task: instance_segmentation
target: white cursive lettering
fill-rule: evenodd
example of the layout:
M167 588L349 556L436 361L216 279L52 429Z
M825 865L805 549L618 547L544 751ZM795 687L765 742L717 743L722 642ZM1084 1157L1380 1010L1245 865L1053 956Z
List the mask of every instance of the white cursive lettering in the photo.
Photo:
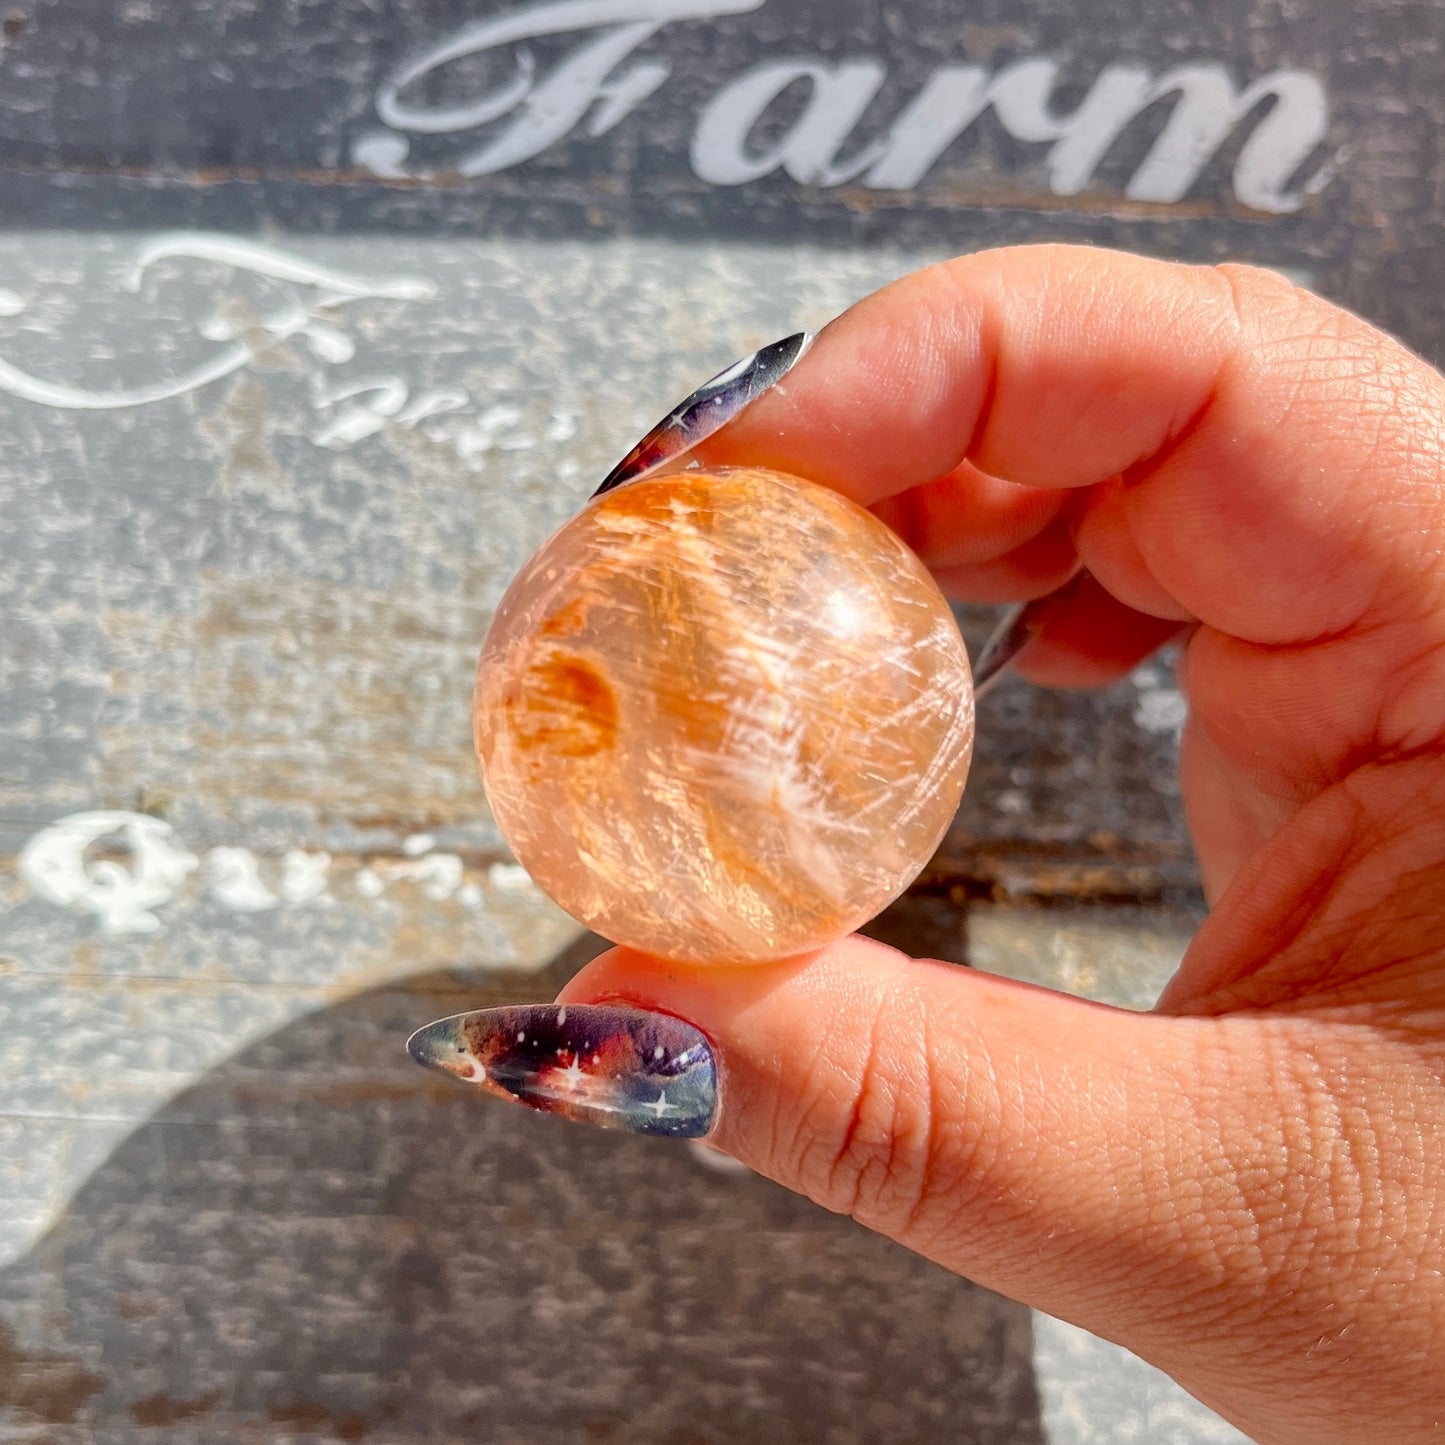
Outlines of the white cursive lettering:
M1072 113L1060 115L1049 105L1060 71L1054 61L1030 58L993 74L978 66L941 67L899 115L885 140L876 142L850 164L836 165L836 153L883 82L883 68L864 62L829 68L806 62L764 63L723 88L703 111L692 151L694 170L713 184L737 184L761 178L782 166L796 181L834 186L861 174L869 189L915 189L951 145L989 108L1015 140L1052 144L1046 160L1051 192L1068 197L1086 190L1103 159L1135 119L1157 101L1175 100L1168 122L1125 188L1130 200L1180 202L1237 126L1268 99L1275 105L1257 121L1236 162L1233 189L1240 200L1255 209L1279 213L1298 210L1306 190L1286 190L1288 181L1324 138L1329 118L1323 89L1315 78L1298 71L1275 71L1238 92L1222 66L1179 66L1157 78L1137 66L1107 66ZM787 134L762 156L748 153L746 139L788 84L804 77L815 86L811 103Z
M692 168L701 179L716 185L737 185L764 177L780 167L799 183L829 186L849 181L866 169L878 151L874 146L849 163L838 163L838 152L885 81L886 69L880 62L869 60L831 66L817 61L784 61L761 64L719 90L701 112L691 151ZM748 136L774 101L800 80L808 83L812 90L803 114L770 150L755 155L748 153Z
M409 277L363 279L241 238L205 233L179 232L160 235L144 243L121 281L127 291L139 293L147 270L161 261L179 259L207 261L312 290L307 305L294 301L257 320L258 329L275 342L300 337L324 364L335 365L351 359L355 350L350 338L313 313L331 312L356 301L376 299L415 301L433 298L438 290L428 279ZM96 390L34 376L0 356L0 391L37 404L69 410L110 411L146 406L194 392L249 366L257 359L252 345L237 338L236 328L221 318L213 318L198 328L205 339L226 343L207 360L165 379L132 387ZM24 300L10 292L14 302L7 308L0 305L0 315L19 315L25 310Z
M941 65L881 133L847 147L888 78L886 63L870 56L836 61L802 56L766 60L722 82L702 105L689 150L693 171L708 184L739 187L780 171L802 184L831 188L858 180L869 189L916 190L947 151L988 111L1014 140L1049 146L1044 163L1051 193L1069 197L1088 189L1106 156L1151 106L1170 105L1165 126L1124 188L1131 200L1166 204L1182 201L1235 132L1250 127L1233 167L1236 199L1255 210L1280 214L1296 210L1333 175L1327 164L1293 188L1290 184L1326 137L1328 101L1320 79L1303 71L1280 68L1239 87L1222 65L1206 63L1177 66L1159 75L1137 65L1106 65L1075 109L1059 113L1052 104L1060 79L1060 64L1045 57L1028 57L994 72L978 65ZM766 0L550 0L466 27L401 67L379 90L376 112L391 129L359 138L352 158L381 176L422 178L436 172L408 164L412 135L454 135L506 119L494 136L448 161L445 170L474 178L532 160L582 127L591 137L606 133L657 92L672 73L666 61L641 60L619 69L635 50L668 24L756 11ZM426 106L404 96L454 60L513 50L512 75L462 104ZM806 100L783 134L759 149L752 142L771 108L798 84L809 87ZM525 41L594 30L544 76Z
M612 74L624 59L665 25L681 20L742 13L760 8L765 0L558 0L468 26L399 69L380 89L376 102L378 116L393 132L364 136L353 149L354 160L390 175L401 175L410 145L396 131L424 134L456 133L514 114L513 122L491 141L459 159L450 169L468 177L490 174L535 157L568 135L596 104L589 132L595 138L613 127L662 86L672 68L663 62L643 62L618 76ZM513 76L499 87L463 105L428 107L403 101L403 92L452 62L540 37L605 27L604 33L579 47L539 83L534 58L525 49L518 53Z

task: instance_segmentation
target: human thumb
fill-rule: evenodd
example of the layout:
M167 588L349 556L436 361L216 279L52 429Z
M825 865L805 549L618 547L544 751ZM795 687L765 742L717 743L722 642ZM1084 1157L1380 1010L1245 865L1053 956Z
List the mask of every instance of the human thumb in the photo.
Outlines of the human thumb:
M661 1136L701 1137L771 1178L988 1287L1132 1348L1254 1437L1282 1445L1358 1442L1363 1420L1390 1425L1382 1439L1435 1438L1439 1391L1421 1373L1437 1324L1419 1302L1420 1241L1434 1238L1426 1120L1438 1105L1438 1066L1422 1059L1411 1031L1380 1026L1359 1009L1201 1014L1133 1014L949 964L919 960L858 937L780 964L691 968L617 948L584 967L555 1003L486 1010L428 1024L410 1042L416 1058L501 1096L574 1119Z
M1361 1420L1379 1418L1393 1439L1427 1438L1439 1393L1419 1388L1420 1362L1431 1354L1432 1320L1418 1308L1418 1254L1391 1242L1433 1238L1422 1119L1438 1097L1438 1075L1422 1068L1410 1036L1347 1013L1134 1014L851 938L797 959L742 967L688 967L619 948L593 959L554 1003L483 1010L426 1025L409 1045L419 1061L536 1108L611 1128L706 1139L758 1171L977 1282L1132 1348L1256 1438L1283 1445L1359 1441Z
M712 1045L718 1101L709 1141L770 1178L988 1287L1124 1344L1171 1373L1200 1397L1249 1426L1248 1402L1278 1393L1282 1360L1313 1345L1330 1278L1331 1235L1341 1224L1328 1162L1345 1154L1313 1129L1308 1078L1289 1027L1262 1014L1192 1017L1129 1013L946 963L914 959L856 936L797 960L732 968L684 967L619 948L597 958L571 981L558 1002L571 1009L603 1003L689 1024ZM1320 1271L1301 1279L1295 1244L1308 1239Z
M1089 1312L1112 1283L1138 1288L1141 1268L1161 1267L1147 1222L1160 1210L1180 1130L1198 1128L1188 1036L1200 1022L1133 1015L946 963L911 959L874 941L855 936L798 960L728 968L679 966L621 948L600 956L568 983L559 1003L617 1002L686 1020L710 1040L718 1070L718 1110L709 1141L775 1181L982 1282L1060 1313ZM1117 1245L1122 1235L1147 1254L1124 1257Z

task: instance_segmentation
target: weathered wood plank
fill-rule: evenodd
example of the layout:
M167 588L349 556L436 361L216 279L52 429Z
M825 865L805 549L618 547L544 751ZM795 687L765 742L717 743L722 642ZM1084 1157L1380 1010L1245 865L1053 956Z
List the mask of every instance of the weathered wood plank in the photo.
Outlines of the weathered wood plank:
M0 1432L17 1441L605 1440L621 1438L1031 1441L1229 1437L1128 1361L956 1282L750 1178L705 1172L695 1159L486 1108L409 1070L398 1041L423 1016L551 990L591 947L508 861L469 756L468 690L480 636L508 577L665 404L739 353L829 315L924 261L987 244L1058 239L1281 267L1441 357L1441 0L1378 0L1305 12L1252 0L1170 0L1134 14L1105 0L1011 3L618 0L583 11L462 2L93 6L37 0L0 15L0 1260ZM1100 697L1063 697L1008 683L981 705L977 767L961 815L916 895L875 927L900 946L1141 1005L1176 955L1198 903L1173 770L1181 701L1158 662ZM956 106L951 144L939 108L910 132L898 120L928 87Z

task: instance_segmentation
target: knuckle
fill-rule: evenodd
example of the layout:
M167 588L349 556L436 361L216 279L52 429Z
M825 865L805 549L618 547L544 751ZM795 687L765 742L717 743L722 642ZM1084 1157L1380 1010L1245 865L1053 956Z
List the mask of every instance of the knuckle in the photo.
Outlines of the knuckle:
M956 1094L942 1079L928 1033L926 1010L905 996L896 996L880 1009L849 1059L818 1060L809 1071L809 1084L800 1097L794 1140L796 1175L806 1193L823 1206L891 1236L914 1235L927 1228L941 1208L953 1212L961 1170L954 1155Z

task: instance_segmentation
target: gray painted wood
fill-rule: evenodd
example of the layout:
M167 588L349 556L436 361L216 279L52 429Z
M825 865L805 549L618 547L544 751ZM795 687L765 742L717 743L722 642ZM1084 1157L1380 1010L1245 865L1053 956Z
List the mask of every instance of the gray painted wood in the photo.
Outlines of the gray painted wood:
M707 1172L695 1158L486 1108L411 1072L399 1044L410 1025L457 1006L548 993L589 947L505 856L472 769L467 708L477 645L506 580L662 408L726 362L934 258L1000 242L1060 239L1282 268L1441 357L1440 4L1113 3L702 3L631 0L589 7L411 4L17 4L0 18L0 1099L0 1432L19 1441L611 1440L1229 1440L1229 1431L1125 1356L958 1283L751 1178ZM916 896L878 926L900 945L1141 1006L1177 955L1199 902L1173 774L1180 703L1163 662L1102 694L1067 698L1008 683L981 706L978 760L963 812ZM541 145L522 84L490 120L442 117L523 78L532 95L631 19L657 24L571 93L609 92ZM899 118L930 84L993 86L988 105L912 184L898 186ZM747 92L784 60L811 74L748 127ZM1166 87L1184 95L1100 120L1104 93ZM1198 122L1199 164L1165 157L1170 118ZM488 47L486 27L515 12L517 40ZM779 164L735 184L724 173L772 152ZM470 26L472 54L425 67ZM975 643L991 619L978 608L962 617Z

